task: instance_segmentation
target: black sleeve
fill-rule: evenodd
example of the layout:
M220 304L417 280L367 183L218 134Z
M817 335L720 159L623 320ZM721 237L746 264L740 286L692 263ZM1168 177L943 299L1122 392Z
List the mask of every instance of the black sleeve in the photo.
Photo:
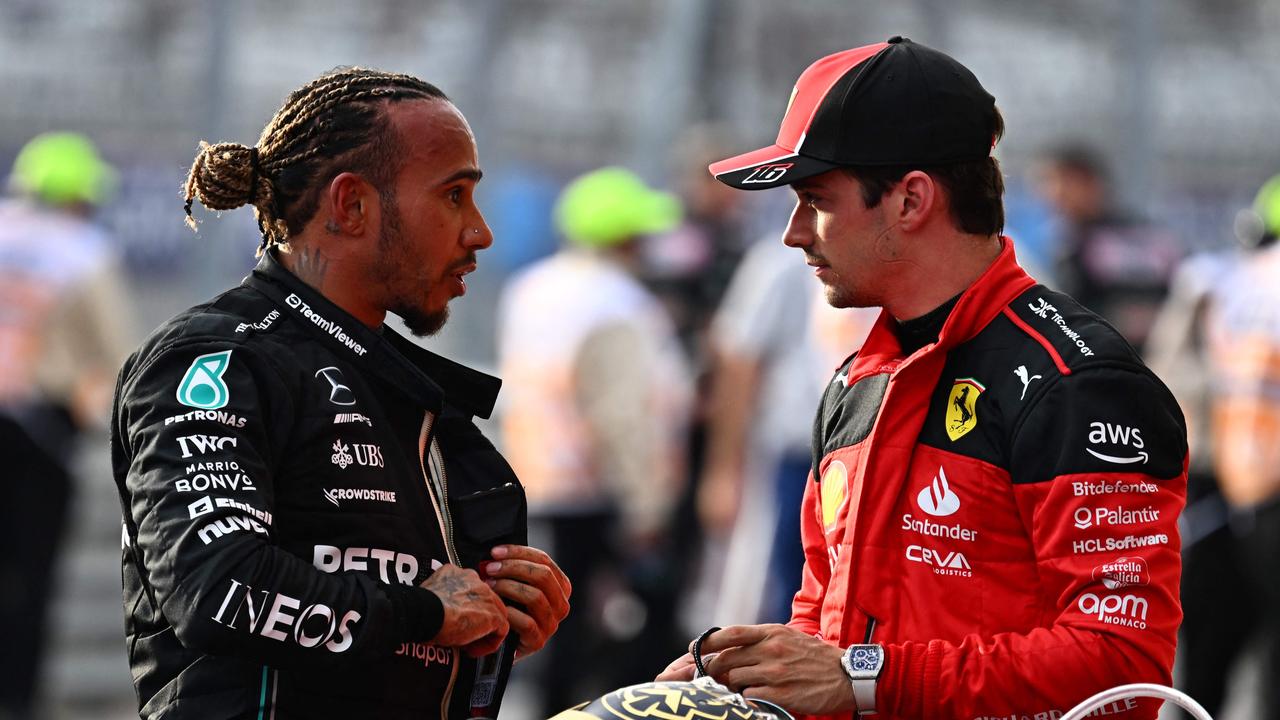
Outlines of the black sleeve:
M288 383L265 359L247 348L222 341L188 342L164 349L139 366L122 384L115 413L128 466L124 492L135 549L161 613L184 645L200 652L237 656L286 668L348 663L388 654L398 641L432 638L439 628L443 610L434 593L418 588L394 589L358 572L326 573L276 546L273 512L278 497L272 469L288 459L284 452L295 414ZM199 478L213 474L222 478L215 486Z

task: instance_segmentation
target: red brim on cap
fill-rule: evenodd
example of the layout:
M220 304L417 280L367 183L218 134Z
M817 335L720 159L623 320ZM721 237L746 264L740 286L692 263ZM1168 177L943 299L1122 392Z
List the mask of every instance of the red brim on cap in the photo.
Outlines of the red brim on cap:
M732 187L744 190L762 190L789 184L834 169L838 165L802 155L776 144L710 164L709 170L718 180Z

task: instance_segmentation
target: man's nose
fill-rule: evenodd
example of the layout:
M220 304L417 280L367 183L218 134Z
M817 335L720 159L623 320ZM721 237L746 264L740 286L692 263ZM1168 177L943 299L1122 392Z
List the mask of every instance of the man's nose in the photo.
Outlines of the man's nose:
M803 203L798 201L793 209L789 219L787 227L783 235L783 243L787 246L797 248L804 248L813 245L812 218L812 211Z
M488 248L493 243L493 236L492 231L483 217L482 213L477 209L470 228L464 232L463 243L467 248L480 249Z

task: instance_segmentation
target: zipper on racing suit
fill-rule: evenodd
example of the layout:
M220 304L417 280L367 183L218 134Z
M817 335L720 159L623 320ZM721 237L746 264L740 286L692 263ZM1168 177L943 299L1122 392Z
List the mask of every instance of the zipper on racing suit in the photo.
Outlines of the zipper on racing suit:
M445 544L448 561L457 566L461 566L454 544L452 519L448 508L448 487L444 461L438 444L431 432L435 418L431 412L425 412L419 435L419 460L424 482L428 489ZM441 709L441 718L447 718L449 705L459 671L459 664L458 648L451 655L451 676L442 698Z

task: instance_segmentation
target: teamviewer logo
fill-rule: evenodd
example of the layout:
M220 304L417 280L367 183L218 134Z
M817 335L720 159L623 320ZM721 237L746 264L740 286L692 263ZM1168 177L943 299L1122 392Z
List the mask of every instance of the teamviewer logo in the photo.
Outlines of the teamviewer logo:
M960 504L960 498L950 488L944 469L940 466L938 473L933 479L930 485L921 490L917 497L917 503L922 510L930 515L942 517L948 516L958 511Z

